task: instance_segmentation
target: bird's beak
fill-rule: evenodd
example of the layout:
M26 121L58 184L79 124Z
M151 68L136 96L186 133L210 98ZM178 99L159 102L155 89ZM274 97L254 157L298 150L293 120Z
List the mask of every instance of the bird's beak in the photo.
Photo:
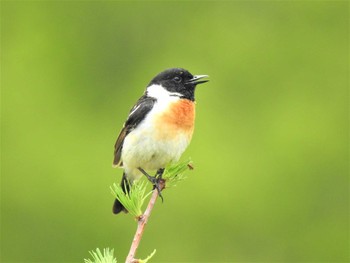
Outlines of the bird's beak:
M209 81L210 80L206 79L210 77L207 75L197 75L193 76L193 78L189 80L186 84L191 84L189 83L197 85L198 84L204 83Z

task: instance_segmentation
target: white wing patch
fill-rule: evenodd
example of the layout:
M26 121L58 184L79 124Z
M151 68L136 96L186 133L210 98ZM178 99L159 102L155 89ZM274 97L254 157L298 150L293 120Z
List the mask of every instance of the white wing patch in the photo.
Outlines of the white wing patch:
M139 105L136 107L130 112L128 116L129 116L129 117L139 109L141 105Z

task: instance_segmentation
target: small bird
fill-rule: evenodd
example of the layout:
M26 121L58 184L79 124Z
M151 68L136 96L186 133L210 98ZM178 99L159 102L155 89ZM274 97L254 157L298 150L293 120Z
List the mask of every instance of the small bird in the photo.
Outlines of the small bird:
M160 179L166 165L172 162L177 162L182 154L190 143L194 129L195 113L195 91L196 85L207 82L208 75L193 75L188 71L182 68L170 68L160 73L151 80L144 93L132 108L115 144L113 167L120 167L124 169L121 185L124 192L128 192L131 183L144 175L153 183L160 193L157 183L157 179ZM113 206L113 213L118 215L121 211L128 212L121 203L116 199ZM157 171L156 176L151 176L145 171Z

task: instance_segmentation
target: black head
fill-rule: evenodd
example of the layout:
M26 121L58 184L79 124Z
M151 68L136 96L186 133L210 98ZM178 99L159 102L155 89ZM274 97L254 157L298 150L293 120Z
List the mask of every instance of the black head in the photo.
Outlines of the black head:
M172 68L164 71L160 73L155 77L151 81L148 86L155 84L161 85L170 92L177 93L181 95L180 97L188 99L194 101L194 93L196 85L207 82L209 80L200 80L209 76L205 75L200 75L194 76L188 71L182 68Z

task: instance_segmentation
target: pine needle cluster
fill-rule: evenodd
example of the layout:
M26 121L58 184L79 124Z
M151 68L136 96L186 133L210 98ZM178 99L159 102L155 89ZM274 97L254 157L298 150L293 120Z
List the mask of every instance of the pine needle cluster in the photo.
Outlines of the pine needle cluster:
M111 189L112 193L123 205L130 214L137 218L139 218L142 214L142 207L147 197L151 195L152 191L147 192L147 182L144 180L140 180L135 182L131 185L129 184L130 191L127 193L124 192L121 186L114 183ZM166 167L162 176L165 181L165 188L169 188L175 186L178 182L182 181L186 178L185 171L192 168L191 160L188 160L174 164L171 164Z
M114 183L112 188L111 186L111 189L112 193L123 205L130 214L137 218L141 216L143 212L142 211L142 207L144 203L144 202L147 198L152 192L150 191L146 193L147 186L147 182L145 181L138 181L131 185L129 183L129 189L130 189L129 193L124 193L124 192L121 186Z
M97 248L96 251L91 251L89 252L93 259L94 260L88 259L84 259L84 262L87 263L117 263L117 260L113 257L114 251L115 250L107 248L103 249L103 253L101 252L99 248Z

